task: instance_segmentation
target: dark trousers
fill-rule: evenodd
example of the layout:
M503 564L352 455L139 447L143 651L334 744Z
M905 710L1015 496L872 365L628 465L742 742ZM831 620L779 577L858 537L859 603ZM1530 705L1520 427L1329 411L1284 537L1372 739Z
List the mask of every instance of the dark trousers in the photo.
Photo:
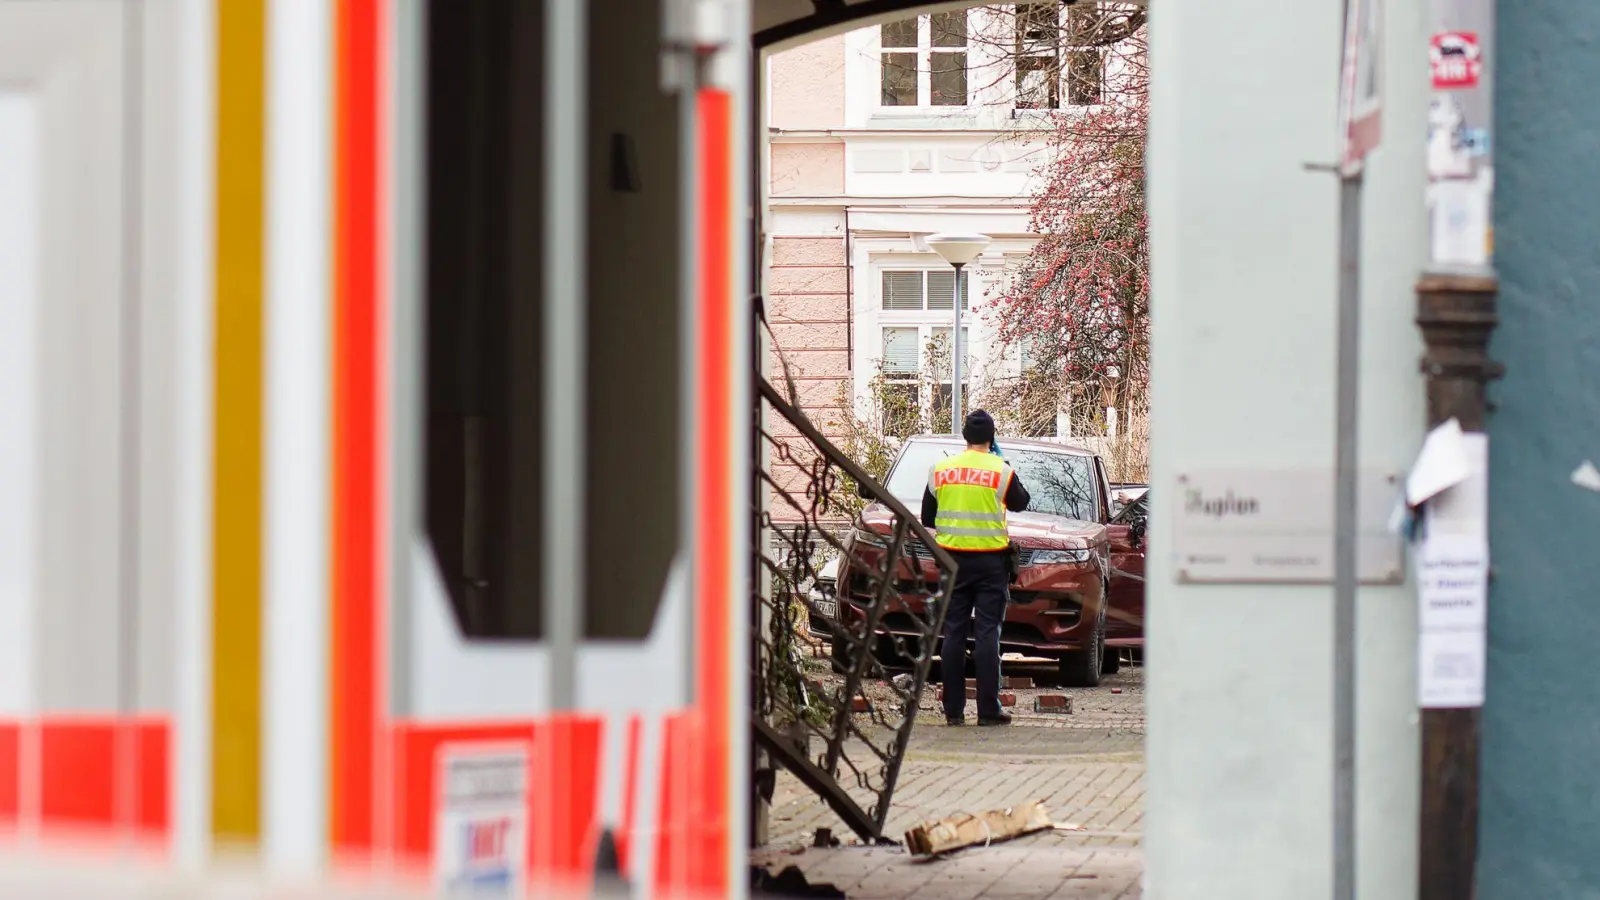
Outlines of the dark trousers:
M945 713L951 718L964 715L966 697L964 671L968 634L974 637L973 655L976 671L978 713L980 717L998 716L1002 711L999 700L1000 676L1000 630L1004 615L1009 578L1005 551L955 553L958 567L955 586L945 620L942 662Z

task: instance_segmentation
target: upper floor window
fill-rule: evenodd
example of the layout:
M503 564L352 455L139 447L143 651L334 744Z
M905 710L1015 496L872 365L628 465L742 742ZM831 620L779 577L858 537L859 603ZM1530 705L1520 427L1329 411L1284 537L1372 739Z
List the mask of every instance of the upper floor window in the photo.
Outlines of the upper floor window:
M881 80L880 105L885 106L965 106L968 102L968 10L957 10L886 23L880 28Z
M882 310L893 311L954 310L956 284L953 269L938 270L883 270L882 275ZM970 296L967 290L962 290L963 310L970 307ZM961 272L963 288L967 283L967 270Z
M1014 43L1016 104L1017 109L1053 109L1065 106L1086 106L1101 103L1104 85L1105 55L1095 44L1095 35L1104 17L1095 4L1080 4L1064 8L1053 2L1018 5L1015 10L1015 39Z

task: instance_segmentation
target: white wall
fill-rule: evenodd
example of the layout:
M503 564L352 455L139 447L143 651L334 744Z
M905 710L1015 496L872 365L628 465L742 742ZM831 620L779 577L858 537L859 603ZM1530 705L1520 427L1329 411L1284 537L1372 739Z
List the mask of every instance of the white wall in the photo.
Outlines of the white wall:
M1302 168L1334 157L1340 11L1338 0L1285 4L1215 0L1161 7L1152 19L1153 111L1150 157L1154 271L1152 478L1157 490L1152 547L1172 548L1172 519L1162 513L1179 473L1197 467L1311 467L1333 475L1337 188L1333 177ZM1157 552L1150 559L1148 800L1145 841L1150 900L1328 897L1331 876L1332 706L1332 587L1177 585L1171 555ZM1420 15L1409 4L1389 3L1384 142L1369 166L1364 247L1361 466L1404 469L1421 438L1423 411L1412 287L1423 257L1422 163L1425 88L1410 51L1426 44ZM1414 897L1418 737L1414 712L1414 602L1409 588L1364 588L1360 600L1358 762L1359 895L1365 900ZM1218 65L1218 48L1251 48L1251 65Z

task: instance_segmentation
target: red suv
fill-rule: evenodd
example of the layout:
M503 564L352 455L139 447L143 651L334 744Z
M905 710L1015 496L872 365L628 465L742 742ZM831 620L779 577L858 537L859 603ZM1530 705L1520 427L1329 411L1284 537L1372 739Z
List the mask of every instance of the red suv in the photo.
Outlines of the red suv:
M1062 680L1073 687L1098 685L1102 672L1116 672L1118 656L1106 653L1108 593L1112 569L1107 525L1110 521L1109 484L1102 459L1088 451L1060 443L1001 438L999 442L1003 455L1032 496L1028 511L1007 513L1011 541L1020 548L1021 578L1012 586L1001 634L1002 651L1057 659ZM893 518L887 507L874 503L864 511L860 525L849 534L834 586L840 620L849 623L864 621L863 606L873 599L866 572L879 567L889 547ZM964 441L950 436L919 436L907 440L889 474L885 487L914 513L919 510L929 471L942 458L963 452ZM885 609L878 632L881 658L895 635L909 641L917 634L912 616L922 614L928 593L904 592ZM925 585L938 579L929 551L913 540L905 552L896 579ZM844 642L835 640L835 655L844 653Z

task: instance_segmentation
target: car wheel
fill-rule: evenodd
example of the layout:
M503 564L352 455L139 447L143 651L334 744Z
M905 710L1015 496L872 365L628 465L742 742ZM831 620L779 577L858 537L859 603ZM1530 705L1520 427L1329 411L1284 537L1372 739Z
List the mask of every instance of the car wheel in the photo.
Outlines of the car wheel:
M1105 607L1103 602L1086 650L1064 653L1058 663L1060 680L1065 687L1095 687L1100 683L1105 652L1104 638L1105 632Z

